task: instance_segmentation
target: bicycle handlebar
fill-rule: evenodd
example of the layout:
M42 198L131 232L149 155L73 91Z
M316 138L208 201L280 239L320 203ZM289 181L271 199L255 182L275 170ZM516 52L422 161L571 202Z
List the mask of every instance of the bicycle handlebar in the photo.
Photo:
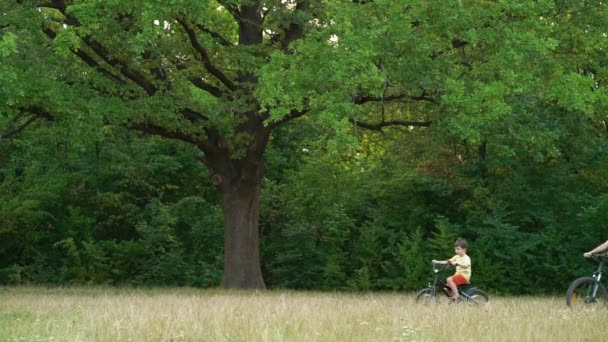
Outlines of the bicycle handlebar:
M584 254L584 258L588 258L596 260L606 258L608 258L608 253L604 252L600 253L592 254L588 255Z
M447 264L439 263L433 261L432 260L433 270L438 271L442 269L448 269L446 268L456 267L452 264Z

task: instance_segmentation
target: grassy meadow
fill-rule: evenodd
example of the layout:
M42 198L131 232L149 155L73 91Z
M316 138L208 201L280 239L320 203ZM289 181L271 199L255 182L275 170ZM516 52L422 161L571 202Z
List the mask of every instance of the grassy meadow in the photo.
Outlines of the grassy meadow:
M573 311L567 308L563 297L490 298L490 302L484 307L475 307L462 303L448 305L447 300L430 306L415 305L413 294L395 293L330 293L283 291L230 291L183 288L152 289L0 287L0 341L465 341L605 341L608 336L608 310L584 311Z

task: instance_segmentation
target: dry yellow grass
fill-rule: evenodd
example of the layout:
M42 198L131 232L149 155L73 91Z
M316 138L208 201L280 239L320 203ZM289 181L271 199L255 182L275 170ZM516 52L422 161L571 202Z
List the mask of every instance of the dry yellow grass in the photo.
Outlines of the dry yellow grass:
M566 308L563 298L492 298L489 304L482 308L461 304L449 305L445 302L429 306L415 305L411 294L389 293L352 294L280 291L257 292L184 289L44 288L16 288L0 287L0 341L466 341L605 341L608 337L608 310L574 312Z

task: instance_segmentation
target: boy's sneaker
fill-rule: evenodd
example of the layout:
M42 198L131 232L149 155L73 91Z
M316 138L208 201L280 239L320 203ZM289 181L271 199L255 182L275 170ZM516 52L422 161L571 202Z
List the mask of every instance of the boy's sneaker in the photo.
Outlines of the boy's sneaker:
M449 297L449 302L450 304L455 303L461 302L462 301L461 297Z

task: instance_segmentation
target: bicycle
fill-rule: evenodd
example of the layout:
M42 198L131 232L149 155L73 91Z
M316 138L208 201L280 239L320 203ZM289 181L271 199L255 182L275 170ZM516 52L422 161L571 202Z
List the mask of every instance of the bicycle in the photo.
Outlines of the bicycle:
M608 258L608 253L598 254L589 257L598 263L598 267L591 277L587 276L579 278L573 281L569 287L566 294L566 305L572 308L589 309L594 309L599 305L604 307L608 307L608 294L605 287L601 282L603 273L607 271L606 262Z
M432 283L429 283L427 287L419 291L416 296L416 303L424 303L437 302L438 298L438 293L441 292L449 297L448 294L449 289L444 281L439 277L442 270L452 267L452 265L445 264L432 263L433 267L434 279ZM473 287L470 283L458 286L459 301L479 305L487 303L489 299L488 295L482 290L476 287Z

